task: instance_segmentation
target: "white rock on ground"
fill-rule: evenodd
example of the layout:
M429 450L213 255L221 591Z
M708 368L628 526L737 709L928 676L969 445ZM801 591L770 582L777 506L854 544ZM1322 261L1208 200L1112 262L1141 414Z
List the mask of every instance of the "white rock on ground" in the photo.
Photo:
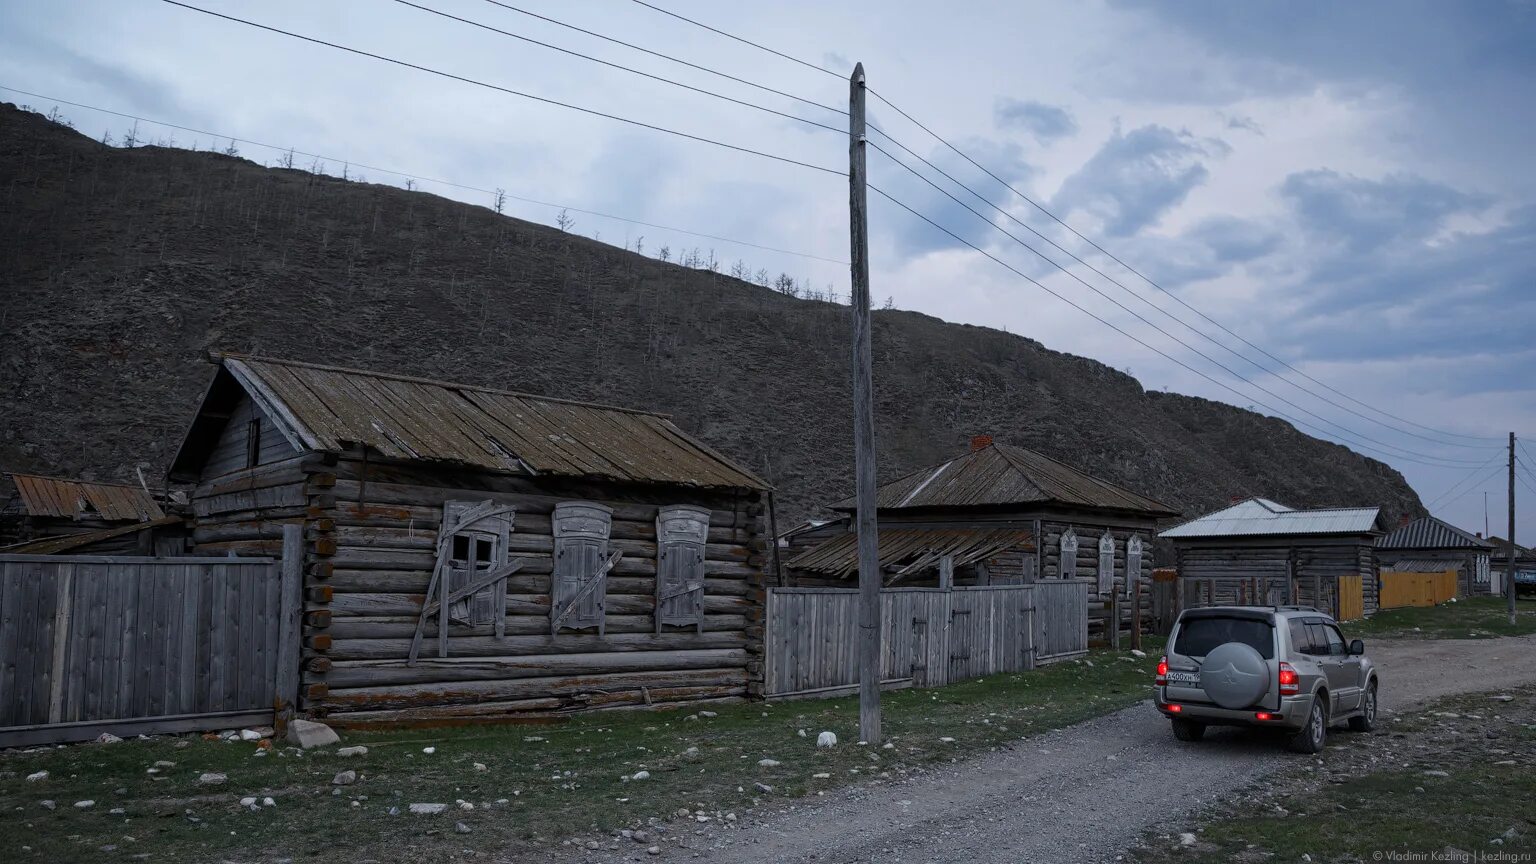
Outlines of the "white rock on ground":
M455 832L461 834L467 834L471 833L471 828L462 822L457 822L455 825Z
M242 741L251 742L258 741L263 737L260 733L252 729L243 729L239 731L239 736Z
M227 782L228 778L226 774L214 772L206 772L199 775L196 781L198 785L221 785Z
M1146 657L1146 653L1144 651L1137 649L1131 649L1130 653L1133 657L1142 658Z
M779 766L781 763L778 761L770 758L766 758L759 761L758 764L761 767L770 768Z
M435 746L423 747L422 752L429 755L434 754L436 750Z
M699 717L706 718L713 718L718 716L717 712L705 710L700 710L702 711L697 712Z
M113 744L121 742L124 739L109 732L103 732L95 739L95 743L100 744Z
M837 743L837 736L832 731L823 731L817 736L817 748L828 748L835 747Z
M336 774L332 780L333 785L340 786L351 785L355 783L357 779L356 771L350 770L346 770Z
M336 752L336 756L347 757L362 756L368 754L368 750L367 746L356 745L339 748Z
M485 772L489 770L487 765L476 761L473 765L473 770L480 772Z
M440 814L446 811L448 807L446 803L411 803L408 809L410 813L420 815L435 815Z
M649 771L641 770L632 775L629 779L637 781L642 781L650 779L651 775Z
M27 775L25 779L28 782L39 782L48 779L49 775L49 771L43 770Z
M258 802L256 798L248 796L240 799L238 803L242 806L254 808L256 807Z
M660 854L661 850L658 846L652 845L646 849L647 854L655 856Z
M289 721L288 730L288 739L302 749L327 746L339 743L340 739L336 732L324 723L299 719Z
M1179 834L1179 844L1182 846L1194 846L1197 842L1197 838L1195 834L1190 832L1184 832Z
M264 797L261 802L263 807L275 807L276 803L274 799L270 797Z
M87 809L93 807L95 804L95 800L83 800L77 801L72 805L78 809Z

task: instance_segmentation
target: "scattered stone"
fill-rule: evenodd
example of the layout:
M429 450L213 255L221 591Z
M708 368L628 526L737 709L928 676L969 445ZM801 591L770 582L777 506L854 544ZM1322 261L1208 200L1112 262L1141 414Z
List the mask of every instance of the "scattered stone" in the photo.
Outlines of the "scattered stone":
M408 808L410 813L418 815L437 815L443 813L448 809L448 805L444 803L411 803Z
M895 743L887 741L882 745L882 749L892 750L895 749Z
M87 799L75 802L73 806L77 809L88 809L94 806L96 802L93 800Z
M489 770L487 765L483 763L475 762L472 767L476 771L481 772L485 772Z
M944 736L946 737L940 737L939 741L943 743L952 743L956 740L952 737Z
M1514 696L1507 694L1501 694L1490 697L1493 701L1504 702L1510 702L1514 701Z
M255 809L257 806L257 798L249 796L248 797L244 797L239 800L239 805Z
M435 754L436 750L435 746L423 747L422 752L428 755Z
M643 830L637 830L630 833L629 838L638 843L643 844L649 841L650 837L649 833Z
M28 775L25 778L27 782L38 782L49 779L49 772L45 770L42 770Z
M1131 649L1130 653L1133 657L1140 658L1145 658L1147 654L1143 651L1138 649Z
M395 806L391 806L387 811L388 815L393 816L397 816L400 812L399 808Z
M475 805L471 802L462 799L457 801L459 808L464 811L472 811L475 809Z
M56 803L52 800L42 800L39 805L50 811L56 809Z
M261 802L263 807L275 807L277 802L271 797L264 797Z
M227 782L228 778L226 774L214 772L206 772L199 775L196 781L198 785L221 785Z
M1440 777L1448 777L1450 776L1448 772L1441 770L1426 770L1422 772L1425 776Z
M1189 847L1196 845L1197 841L1197 838L1195 834L1190 832L1184 832L1179 834L1179 845Z
M697 712L699 717L706 718L713 718L718 716L717 712L705 710L700 710L702 711Z
M652 845L646 849L646 853L653 856L659 855L661 851L658 846Z
M782 764L778 761L770 758L764 758L758 762L759 767L770 768L776 767Z
M754 785L755 790L761 793L768 794L772 793L774 791L774 787L757 781Z
M807 733L805 729L798 729L797 732L798 737L808 737Z
M367 755L369 749L365 746L359 745L354 745L340 748L336 751L336 755L342 757L350 757Z
M153 767L161 769L176 767L176 763L171 761L159 760L154 763Z
M649 771L641 770L632 775L629 779L637 781L642 781L650 779L651 775Z
M455 832L461 834L467 834L471 833L471 828L462 822L456 822L455 827Z
M336 774L333 779L332 783L336 786L343 786L355 784L357 777L356 772L352 770L346 770Z
M100 744L112 744L119 743L124 739L109 732L103 732L95 739L95 743Z
M835 747L837 743L837 736L832 731L823 731L817 737L817 748L828 748Z
M336 732L324 723L299 719L294 719L288 723L288 739L302 749L308 749L333 745L339 743L340 739Z
M109 811L109 815L126 815L126 809L121 807L111 808Z
M812 775L812 779L828 779L831 777L831 773L821 772Z
M239 732L239 740L250 742L259 741L264 736L252 729L244 729Z

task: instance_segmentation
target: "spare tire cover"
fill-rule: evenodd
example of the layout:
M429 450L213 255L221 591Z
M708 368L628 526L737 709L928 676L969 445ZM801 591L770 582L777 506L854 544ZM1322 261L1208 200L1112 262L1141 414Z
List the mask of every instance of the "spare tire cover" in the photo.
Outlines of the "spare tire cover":
M1207 655L1200 672L1200 685L1210 699L1222 708L1239 709L1253 705L1268 692L1270 674L1267 664L1258 651L1249 645L1239 642L1228 642L1217 647Z

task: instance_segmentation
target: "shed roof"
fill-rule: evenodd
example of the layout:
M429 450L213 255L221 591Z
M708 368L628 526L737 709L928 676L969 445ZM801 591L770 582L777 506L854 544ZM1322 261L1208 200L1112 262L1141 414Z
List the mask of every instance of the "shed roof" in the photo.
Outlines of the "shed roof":
M1177 516L1178 512L1167 505L1107 481L1089 475L1055 459L1021 447L994 443L928 468L921 469L882 486L877 491L877 509L884 510L948 507L1054 504L1132 512L1152 517ZM856 505L852 497L833 505L833 509L852 510Z
M1424 516L1394 530L1379 541L1378 547L1386 549L1491 549L1491 544L1469 532L1463 530L1432 516Z
M16 487L24 511L30 516L71 518L96 516L107 521L143 521L161 518L164 514L151 495L142 488L126 485L12 473L11 478Z
M1297 510L1265 498L1251 498L1162 531L1159 537L1176 539L1263 536L1363 536L1383 532L1379 507L1351 508L1326 508Z
M881 567L903 566L893 579L936 566L943 555L953 556L955 566L965 566L1032 543L1032 535L1028 530L1004 529L901 528L878 530L878 556ZM858 569L857 532L850 531L835 536L788 561L785 566L791 569L819 572L845 579Z
M267 358L225 355L201 410L173 464L172 477L193 479L221 430L220 404L227 409L232 389L244 390L298 450L336 452L361 444L389 457L525 473L724 488L769 488L764 481L675 426L665 415L428 379Z

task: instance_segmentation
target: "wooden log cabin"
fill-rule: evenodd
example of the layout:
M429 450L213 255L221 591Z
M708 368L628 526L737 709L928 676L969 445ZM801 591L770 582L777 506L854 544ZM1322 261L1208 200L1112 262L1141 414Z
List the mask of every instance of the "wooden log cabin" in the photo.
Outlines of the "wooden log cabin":
M1486 596L1492 593L1491 558L1495 548L1488 541L1432 516L1426 516L1415 520L1407 521L1380 539L1377 547L1382 569L1400 572L1435 572L1447 570L1456 570L1458 591L1461 597Z
M993 441L992 436L975 436L969 452L900 477L877 489L880 561L885 584L922 586L1019 584L1062 577L1091 579L1095 588L1089 595L1089 639L1100 645L1129 632L1138 619L1145 630L1151 627L1149 582L1153 563L1151 544L1158 522L1180 515L1171 507L1034 451ZM794 585L847 585L857 580L856 534L851 530L852 498L831 506L843 516L830 522L809 523L788 533L783 549L787 583ZM1140 597L1140 616L1135 612L1132 597ZM1117 632L1107 626L1113 617L1119 621Z
M283 524L302 524L306 536L300 710L342 725L518 718L580 710L738 700L760 694L766 543L763 481L687 434L661 415L424 379L253 357L224 356L171 469L171 480L193 484L195 555L276 554Z
M1378 507L1297 510L1264 498L1250 498L1163 531L1159 536L1173 542L1183 606L1295 604L1313 606L1345 620L1375 613L1378 605L1380 575L1375 546L1386 530Z

